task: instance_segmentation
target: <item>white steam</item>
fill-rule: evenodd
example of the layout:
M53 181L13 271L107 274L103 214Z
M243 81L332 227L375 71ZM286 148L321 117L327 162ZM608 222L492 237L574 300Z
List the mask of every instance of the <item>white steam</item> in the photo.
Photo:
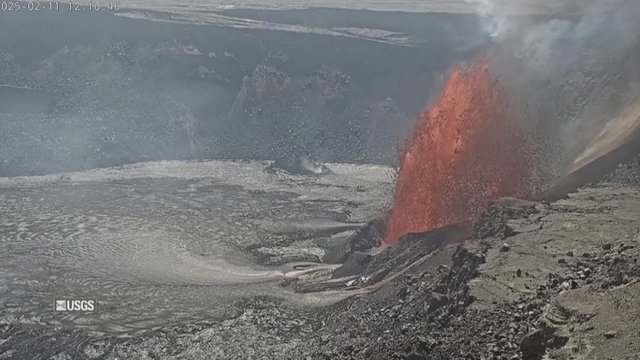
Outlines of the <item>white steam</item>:
M551 75L565 71L576 64L608 57L614 57L631 46L637 39L640 29L640 23L637 19L640 15L640 3L630 0L612 0L607 2L585 5L581 12L582 16L576 21L563 20L557 19L520 29L519 34L513 34L519 37L521 43L518 56L528 64L529 69L539 74Z
M640 99L640 71L636 65L640 52L640 0L612 0L602 1L572 0L572 13L555 13L544 16L513 16L499 28L493 27L497 44L494 59L494 68L510 87L512 98L519 99L523 120L533 128L542 129L550 147L549 167L561 175L567 172L578 155L594 142L594 137L626 108ZM501 21L490 0L472 0L476 3L489 3L484 9L485 26L491 29L492 24Z
M477 11L481 18L485 31L490 35L493 40L497 40L503 37L507 30L508 24L506 16L498 12L496 5L493 0L464 0L468 3L476 7Z

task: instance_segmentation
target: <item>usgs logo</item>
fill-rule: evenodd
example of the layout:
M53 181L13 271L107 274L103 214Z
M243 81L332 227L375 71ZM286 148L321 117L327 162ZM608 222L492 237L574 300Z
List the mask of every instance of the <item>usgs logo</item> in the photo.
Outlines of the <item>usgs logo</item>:
M96 300L55 300L55 312L90 312L95 310Z

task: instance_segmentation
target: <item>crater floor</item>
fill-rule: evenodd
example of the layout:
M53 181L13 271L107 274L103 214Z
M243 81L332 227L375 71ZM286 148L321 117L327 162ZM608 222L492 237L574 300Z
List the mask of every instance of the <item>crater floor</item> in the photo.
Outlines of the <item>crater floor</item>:
M231 303L241 297L269 296L289 299L295 303L323 302L323 298L297 297L276 284L294 269L292 264L267 267L258 265L255 260L277 251L302 254L301 260L318 262L329 245L344 239L364 222L382 213L391 191L391 170L382 166L329 165L335 173L321 177L299 176L265 172L266 162L171 162L149 163L60 175L0 179L0 278L0 318L6 322L52 327L79 328L101 333L130 334L188 321L226 317ZM53 311L54 299L96 299L97 311L90 313L57 313Z

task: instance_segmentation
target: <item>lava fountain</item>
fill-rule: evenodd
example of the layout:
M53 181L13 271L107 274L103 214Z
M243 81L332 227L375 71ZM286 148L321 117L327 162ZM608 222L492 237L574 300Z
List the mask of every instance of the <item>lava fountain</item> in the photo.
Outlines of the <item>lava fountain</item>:
M387 246L395 244L402 236L412 233L422 233L449 225L474 221L492 199L504 196L528 196L528 176L531 172L530 140L509 119L507 94L492 74L488 59L480 58L469 64L455 67L439 100L420 117L408 144L400 169L393 206L384 242Z

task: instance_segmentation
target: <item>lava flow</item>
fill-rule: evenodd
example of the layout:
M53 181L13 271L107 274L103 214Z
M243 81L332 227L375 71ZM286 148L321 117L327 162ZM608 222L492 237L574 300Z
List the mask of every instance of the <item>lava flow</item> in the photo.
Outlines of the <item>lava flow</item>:
M482 58L467 66L458 66L453 72L438 102L419 119L408 145L400 170L391 217L387 226L385 245L393 245L405 234L426 232L449 225L474 221L492 199L504 196L526 196L531 163L526 138L509 122L507 96L491 73L488 60Z

